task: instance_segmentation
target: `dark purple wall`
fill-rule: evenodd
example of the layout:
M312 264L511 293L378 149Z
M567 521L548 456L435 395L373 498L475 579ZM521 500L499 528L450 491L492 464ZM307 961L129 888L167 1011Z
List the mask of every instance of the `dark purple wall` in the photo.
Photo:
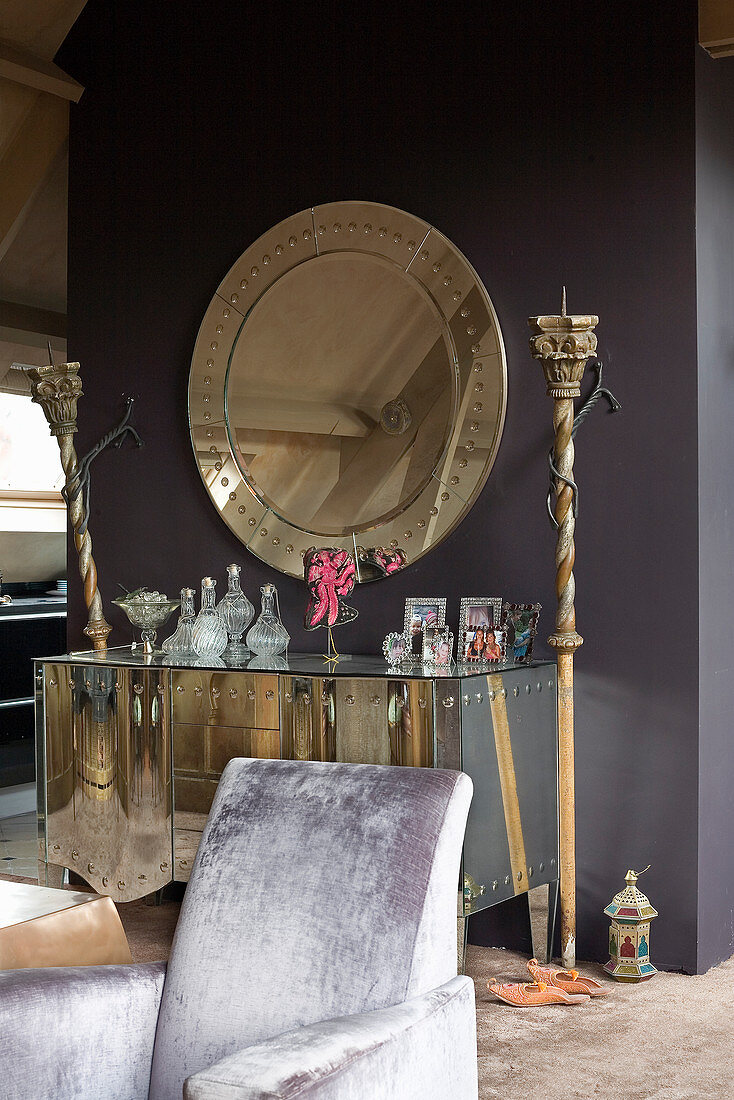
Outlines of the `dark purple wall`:
M597 312L600 355L624 412L612 418L599 410L578 435L576 473L582 491L577 543L577 618L586 643L577 656L578 950L580 958L605 958L606 922L600 911L622 885L626 869L653 863L645 885L662 914L653 931L653 959L660 967L696 968L698 699L697 688L697 471L694 188L694 1L665 5L564 4L540 26L537 4L482 5L482 21L472 23L465 7L412 19L406 5L168 3L140 0L114 5L91 0L57 60L87 88L71 118L69 357L81 360L86 396L80 404L81 453L119 417L126 393L137 396L135 420L147 447L107 452L94 464L91 530L104 597L109 601L119 583L175 590L240 559L251 596L264 580L275 580L295 648L313 647L301 627L303 586L271 571L244 551L213 510L192 459L185 409L189 362L199 322L220 279L243 249L272 224L312 203L360 197L405 208L434 224L466 253L493 296L507 346L510 390L505 434L493 475L468 519L440 548L400 575L355 595L360 612L348 645L355 652L376 651L385 633L401 624L405 595L444 592L453 618L462 594L481 590L544 603L543 637L552 629L554 540L544 505L552 404L527 347L527 316L558 310L564 282L571 312ZM85 617L79 587L71 585L70 646L79 647ZM129 638L128 626L112 607L116 643Z
M699 49L696 66L698 344L699 490L700 681L698 938L699 942L699 969L704 970L732 953L734 946L734 699L734 614L734 514L731 483L734 466L734 432L731 425L734 406L734 129L734 58L714 60Z

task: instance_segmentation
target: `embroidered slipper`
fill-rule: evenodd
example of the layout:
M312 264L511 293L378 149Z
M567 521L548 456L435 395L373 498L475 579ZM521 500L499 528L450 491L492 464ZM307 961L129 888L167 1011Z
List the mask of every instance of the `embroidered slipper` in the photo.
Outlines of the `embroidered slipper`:
M531 959L527 964L527 968L536 982L545 983L552 987L559 988L570 994L585 994L589 996L602 996L608 994L610 989L602 987L601 983L592 978L582 976L575 969L570 971L541 966L536 959Z
M513 1006L520 1007L526 1007L556 1004L575 1004L589 1001L588 995L582 994L570 994L557 987L550 986L542 981L536 983L516 983L506 984L488 983L489 990L501 1000Z

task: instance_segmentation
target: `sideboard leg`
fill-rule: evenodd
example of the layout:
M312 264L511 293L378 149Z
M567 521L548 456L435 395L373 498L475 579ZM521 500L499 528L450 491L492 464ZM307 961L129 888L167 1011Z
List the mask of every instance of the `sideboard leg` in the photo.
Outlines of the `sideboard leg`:
M560 881L556 880L548 885L549 898L548 913L547 938L547 947L546 962L552 962L556 923L560 890Z
M45 886L60 889L68 882L68 869L54 864L48 864L40 860L38 862L38 882L40 886Z
M457 970L458 974L465 974L466 970L466 956L468 937L468 927L469 917L457 917Z
M546 953L548 917L549 911L549 886L541 885L527 891L527 895L533 956L542 963L547 962Z

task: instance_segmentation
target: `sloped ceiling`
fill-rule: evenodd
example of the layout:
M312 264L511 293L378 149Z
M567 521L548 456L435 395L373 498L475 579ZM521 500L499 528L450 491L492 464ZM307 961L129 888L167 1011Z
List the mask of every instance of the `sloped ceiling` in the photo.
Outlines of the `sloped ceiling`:
M47 341L51 343L55 357L66 355L66 294L68 123L69 104L78 100L84 89L54 65L52 60L87 0L4 0L0 7L0 388L18 389L18 377L7 376L13 361L36 365L47 362Z

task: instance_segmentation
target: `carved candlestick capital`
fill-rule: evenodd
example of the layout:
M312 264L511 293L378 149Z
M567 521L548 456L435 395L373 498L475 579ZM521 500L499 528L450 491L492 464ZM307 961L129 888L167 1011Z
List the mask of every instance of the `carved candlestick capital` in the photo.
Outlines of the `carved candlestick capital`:
M78 362L61 364L27 369L31 384L32 400L41 405L50 427L51 434L55 436L69 435L77 431L77 400L83 395L81 379L78 373L81 366Z
M547 384L547 393L549 397L573 399L580 396L580 385L587 360L595 356L597 347L597 339L593 330L598 323L598 317L590 315L554 316L529 317L528 323L534 330L529 342L532 357L541 360Z

